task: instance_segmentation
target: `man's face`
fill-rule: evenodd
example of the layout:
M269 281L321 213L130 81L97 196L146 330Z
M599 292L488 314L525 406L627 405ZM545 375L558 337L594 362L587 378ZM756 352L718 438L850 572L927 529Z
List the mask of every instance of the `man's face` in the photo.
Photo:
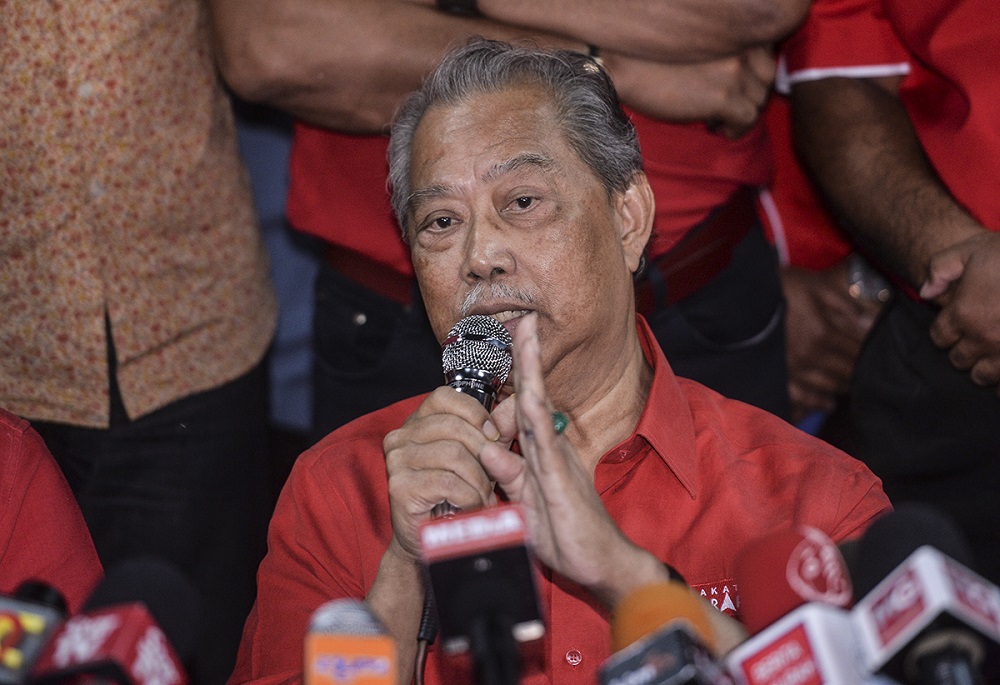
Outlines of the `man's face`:
M625 338L634 323L631 304L631 278L646 238L631 238L635 212L628 209L631 193L609 199L602 184L570 146L555 122L555 111L543 89L524 86L494 94L477 95L456 106L438 106L427 111L416 132L412 149L411 184L415 198L410 208L409 235L414 265L432 327L440 340L459 319L472 314L493 315L513 332L521 315L533 310L539 315L539 332L546 375L561 372L570 376L605 360L601 355L620 354Z

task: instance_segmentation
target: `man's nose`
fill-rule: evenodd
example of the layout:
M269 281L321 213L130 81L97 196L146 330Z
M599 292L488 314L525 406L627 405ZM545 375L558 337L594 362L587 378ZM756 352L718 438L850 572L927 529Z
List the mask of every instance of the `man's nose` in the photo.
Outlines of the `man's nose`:
M512 273L516 264L511 248L509 234L495 217L475 217L465 238L465 276L472 281L490 281L502 275Z

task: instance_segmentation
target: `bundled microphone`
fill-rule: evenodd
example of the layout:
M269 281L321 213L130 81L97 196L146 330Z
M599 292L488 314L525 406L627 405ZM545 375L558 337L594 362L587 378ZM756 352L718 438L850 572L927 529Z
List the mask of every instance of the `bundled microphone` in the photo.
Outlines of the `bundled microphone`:
M926 508L905 507L876 521L862 538L858 576L868 578L877 574L866 568L869 564L880 567L890 562L892 556L916 547L858 602L854 611L866 650L869 668L897 680L916 685L969 685L998 682L1000 673L1000 589L940 550L953 548L958 556L970 556L958 530L945 518Z
M0 685L19 685L23 683L50 636L66 617L67 609L65 598L52 586L40 581L29 580L18 586L13 597L0 596Z
M714 632L707 611L711 611L682 583L671 581L644 586L627 597L614 609L611 624L612 648L615 652L602 665L599 672L599 685L727 685L733 681L716 661Z
M512 367L512 353L513 341L507 329L494 318L483 315L472 315L459 320L449 332L442 344L442 365L446 384L459 392L472 396L489 411L493 409L499 392L508 377ZM418 641L425 643L433 643L438 630L437 617L432 590L428 589L418 634ZM446 501L435 506L431 515L436 518L454 514L458 509Z
M470 512L463 512L425 522L420 527L421 553L437 609L443 648L449 655L471 651L479 685L505 685L518 682L521 666L518 644L539 639L544 635L544 626L534 580L534 572L526 544L526 524L520 508L515 505L502 505Z
M755 634L803 604L814 602L847 609L853 601L852 587L847 565L836 544L822 531L812 526L798 525L785 529L780 529L756 539L744 547L734 560L734 578L740 589L739 617L751 634Z
M178 569L163 561L135 559L118 565L107 573L79 614L66 621L55 633L33 669L30 681L36 685L78 684L159 685L185 685L189 682L182 663L193 651L198 634L199 605L194 588Z
M340 599L327 602L313 613L304 645L304 685L394 685L397 681L398 662L395 644L364 602L351 599Z

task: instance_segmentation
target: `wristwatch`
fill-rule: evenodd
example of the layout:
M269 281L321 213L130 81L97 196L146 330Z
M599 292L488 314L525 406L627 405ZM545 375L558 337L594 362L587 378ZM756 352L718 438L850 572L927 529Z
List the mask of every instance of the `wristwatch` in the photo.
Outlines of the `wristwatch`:
M436 0L437 10L459 16L480 16L477 4L477 0Z
M855 299L886 302L890 299L892 292L891 286L884 276L880 273L861 255L855 252L849 256L848 267L849 294Z

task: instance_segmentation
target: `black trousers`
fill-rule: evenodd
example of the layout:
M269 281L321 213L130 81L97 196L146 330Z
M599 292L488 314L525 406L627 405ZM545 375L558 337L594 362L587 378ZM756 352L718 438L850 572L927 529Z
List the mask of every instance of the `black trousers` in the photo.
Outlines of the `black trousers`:
M785 417L789 416L784 334L784 303L778 275L776 254L759 229L752 230L735 250L732 263L707 285L678 304L655 311L648 320L674 371L699 381L727 395L749 402ZM324 264L317 277L314 323L314 431L316 440L356 417L408 397L431 390L443 383L440 348L432 333L417 292L414 305L407 307L370 291Z
M948 360L946 351L933 346L928 332L936 311L931 307L900 295L889 305L873 329L857 363L850 392L850 416L853 426L845 449L866 463L883 481L884 489L894 504L913 502L931 505L952 518L964 532L976 558L978 571L995 583L1000 583L1000 400L996 395L996 386L985 388L973 385L968 372L955 369Z
M134 421L127 418L112 367L110 428L92 429L45 422L33 422L64 472L76 496L105 570L129 558L152 556L172 562L188 575L200 596L202 623L189 669L193 682L203 685L223 684L233 669L242 628L254 600L256 570L266 548L266 528L273 506L267 459L267 377L264 363L224 386L183 398Z

